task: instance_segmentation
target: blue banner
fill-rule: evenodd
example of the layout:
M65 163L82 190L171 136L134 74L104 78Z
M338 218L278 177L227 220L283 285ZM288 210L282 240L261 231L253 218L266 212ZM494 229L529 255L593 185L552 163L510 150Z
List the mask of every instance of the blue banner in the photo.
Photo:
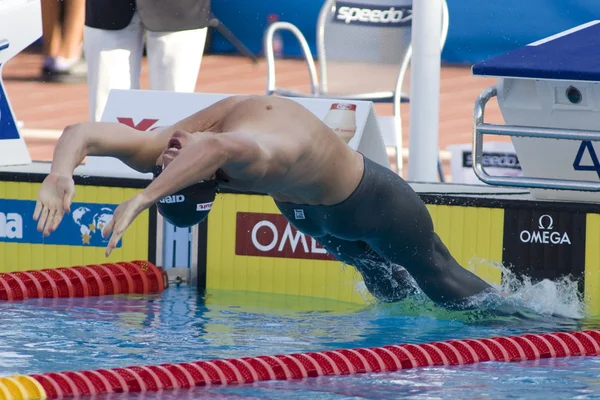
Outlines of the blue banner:
M37 222L33 220L33 214L36 202L29 200L12 200L0 199L0 242L11 242L31 244L42 244L93 247L105 247L109 240L102 238L102 230L112 219L116 205L91 203L72 203L70 214L65 214L57 230L47 237L43 237L41 232L37 232ZM116 247L121 247L121 240Z
M493 1L469 0L447 0L449 12L449 29L446 44L442 56L443 62L472 64L526 45L530 43L573 27L600 18L600 0L515 0ZM221 0L212 2L211 7L216 17L221 21L253 52L258 54L262 52L262 41L269 15L274 13L280 21L290 22L298 27L305 37L314 55L316 55L316 23L324 0L303 0L301 6L296 2L288 2L277 0L267 0L251 2L244 0ZM237 53L236 48L225 38L215 31L209 44L211 51L217 53ZM302 53L298 41L288 32L284 31L284 56L300 57ZM406 4L402 0L397 4Z

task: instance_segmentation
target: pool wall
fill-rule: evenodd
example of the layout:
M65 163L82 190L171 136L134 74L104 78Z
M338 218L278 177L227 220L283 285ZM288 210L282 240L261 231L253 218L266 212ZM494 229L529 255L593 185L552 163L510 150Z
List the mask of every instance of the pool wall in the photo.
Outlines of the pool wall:
M578 281L580 291L584 294L589 311L595 314L600 312L600 297L598 291L600 280L600 204L539 201L517 192L507 192L496 195L489 188L473 186L465 187L471 192L462 194L456 192L458 185L447 184L427 185L413 185L430 210L436 231L459 263L491 283L500 284L503 274L498 266L503 265L516 275L526 275L536 282L546 279L556 280L566 276ZM198 285L200 289L246 290L251 291L319 297L355 303L366 303L373 298L357 284L362 280L355 269L332 259L314 240L295 231L280 214L272 199L267 196L239 193L220 193L206 224L200 225L198 237Z
M144 212L140 215L125 234L119 246L108 259L104 254L107 241L101 237L101 229L118 205L132 196L147 184L140 180L75 176L76 194L69 214L65 214L59 228L48 237L44 238L37 230L37 223L32 218L38 192L45 174L0 172L0 272L8 272L81 265L142 259L155 262L156 246L156 212L154 208Z

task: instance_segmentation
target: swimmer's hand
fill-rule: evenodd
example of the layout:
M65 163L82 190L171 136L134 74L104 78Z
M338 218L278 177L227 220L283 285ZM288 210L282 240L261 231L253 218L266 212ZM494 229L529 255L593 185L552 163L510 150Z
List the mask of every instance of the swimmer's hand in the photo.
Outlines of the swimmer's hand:
M105 256L108 257L116 246L126 230L136 217L149 206L141 194L138 194L117 207L110 222L105 226L102 232L102 236L105 238L112 234L105 252Z
M43 236L47 236L57 229L63 217L65 212L70 212L71 203L75 194L75 189L74 182L72 177L55 173L51 173L46 177L41 186L33 215L33 219L38 222L37 231L43 232Z

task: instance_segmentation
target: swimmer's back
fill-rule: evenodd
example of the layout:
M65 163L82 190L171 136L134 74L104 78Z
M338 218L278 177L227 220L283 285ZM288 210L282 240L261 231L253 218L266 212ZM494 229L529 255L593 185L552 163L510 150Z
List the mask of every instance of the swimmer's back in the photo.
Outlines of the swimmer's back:
M334 186L352 187L356 180L348 169L356 168L359 175L362 163L358 162L357 154L316 116L302 105L292 100L273 96L244 96L244 98L236 100L222 117L217 127L220 132L236 132L253 136L260 145L271 158L268 163L272 168L266 175L285 177L285 181L273 182L279 191L269 193L275 198L283 201L296 200L306 191L302 187L311 187L311 192L320 186L324 193L306 193L306 197L301 199L308 203L317 202L335 203L342 200L347 191ZM328 190L337 194L332 196L325 194ZM346 165L343 171L336 166Z

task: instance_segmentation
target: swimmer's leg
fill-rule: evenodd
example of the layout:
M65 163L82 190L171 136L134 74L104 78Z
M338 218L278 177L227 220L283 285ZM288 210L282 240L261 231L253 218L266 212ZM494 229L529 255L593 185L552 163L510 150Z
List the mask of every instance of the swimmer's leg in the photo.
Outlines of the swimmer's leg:
M396 219L400 221L406 221L388 227L385 231L379 233L367 241L381 256L403 266L415 280L426 295L433 301L439 304L454 308L460 308L462 303L468 304L468 298L491 289L491 286L476 275L464 268L457 262L434 230L431 218L425 206L413 208L411 215ZM401 208L396 205L396 209L390 208L390 212L397 211Z
M384 259L405 268L418 284L421 290L434 302L444 305L461 301L492 288L487 283L458 264L434 230L433 222L430 213L422 200L407 182L390 170L365 158L365 171L363 179L351 198L339 206L331 213L328 224L333 235L349 240L363 240Z
M394 302L402 300L418 291L410 276L405 269L393 264L389 261L384 259L366 243L362 241L349 241L343 240L327 235L316 239L332 256L341 261L356 268L363 278L366 286L370 293L379 300L383 302Z

